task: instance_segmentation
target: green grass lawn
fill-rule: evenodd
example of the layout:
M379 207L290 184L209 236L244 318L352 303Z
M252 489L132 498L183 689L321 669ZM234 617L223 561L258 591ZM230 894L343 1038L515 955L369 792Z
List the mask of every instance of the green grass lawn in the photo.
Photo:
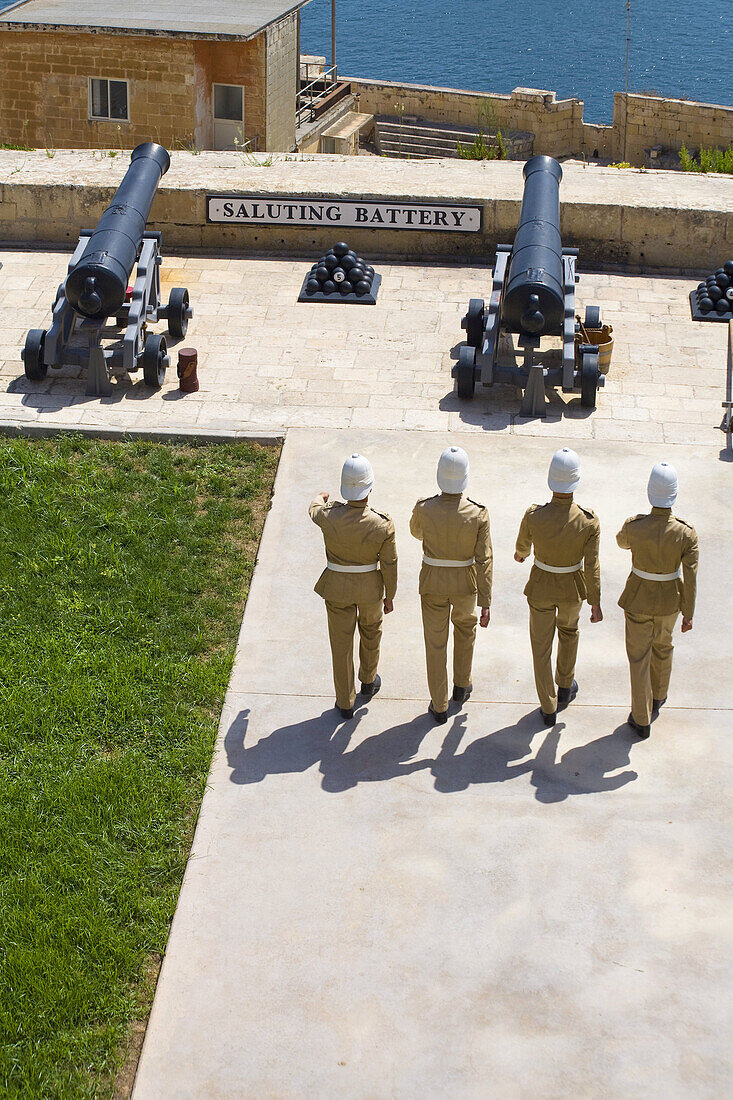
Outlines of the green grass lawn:
M129 1059L133 1034L142 1033L192 837L279 452L251 445L162 445L136 442L110 443L65 437L54 440L0 439L0 1095L5 1098L111 1096L120 1065Z

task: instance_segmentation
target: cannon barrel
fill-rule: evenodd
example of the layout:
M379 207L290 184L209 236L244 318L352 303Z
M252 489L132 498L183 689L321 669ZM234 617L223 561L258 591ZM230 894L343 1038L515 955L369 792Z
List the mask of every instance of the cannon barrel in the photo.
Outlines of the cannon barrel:
M564 290L562 248L559 224L559 185L563 175L560 165L553 157L539 155L531 158L524 167L525 184L519 224L512 250L502 307L503 318L507 327L513 331L534 336L562 333L564 316Z
M127 286L138 256L151 205L161 178L169 169L170 157L165 148L152 142L138 145L132 152L130 165L110 205L103 214L78 263L66 278L65 295L74 309L87 318L99 319L114 315L124 303Z

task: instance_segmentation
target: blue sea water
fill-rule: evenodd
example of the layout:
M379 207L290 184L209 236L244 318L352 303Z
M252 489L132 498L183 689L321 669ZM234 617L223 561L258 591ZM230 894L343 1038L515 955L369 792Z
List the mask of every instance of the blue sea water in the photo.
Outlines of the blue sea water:
M520 85L557 91L558 98L576 97L585 101L584 119L588 122L611 122L614 91L625 91L627 0L439 0L409 3L399 0L336 0L338 68L344 76L418 83L507 94ZM733 105L733 0L630 0L631 34L629 57L629 91L655 91L663 95ZM331 0L314 0L302 9L301 52L330 56Z

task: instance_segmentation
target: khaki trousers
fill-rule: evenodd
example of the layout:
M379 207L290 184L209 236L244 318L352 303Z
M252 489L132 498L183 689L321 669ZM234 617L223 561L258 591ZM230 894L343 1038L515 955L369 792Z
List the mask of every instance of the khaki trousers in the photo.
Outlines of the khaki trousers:
M557 711L557 693L555 684L566 689L572 686L576 662L579 636L578 622L583 600L579 599L557 603L529 603L530 636L536 688L542 711L548 715ZM552 666L552 649L556 630L558 635L556 674L553 681Z
M376 679L382 630L383 604L381 600L355 604L341 604L326 600L330 646L332 657L333 675L337 706L346 709L353 707L356 698L354 673L354 636L357 625L359 632L359 679L364 683L371 683Z
M625 632L627 653L630 669L631 691L631 710L634 720L641 725L650 725L653 699L661 700L667 697L671 674L674 648L672 634L679 613L662 616L644 616L625 611L626 628Z
M433 706L436 711L446 711L448 706L447 647L450 620L454 628L453 684L460 687L469 687L471 683L471 670L477 623L476 602L475 594L455 596L444 596L422 595L421 600L426 656L428 686Z

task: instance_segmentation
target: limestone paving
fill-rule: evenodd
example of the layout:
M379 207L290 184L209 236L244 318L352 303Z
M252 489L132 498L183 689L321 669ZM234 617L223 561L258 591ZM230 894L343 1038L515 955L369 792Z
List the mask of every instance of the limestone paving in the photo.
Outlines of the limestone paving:
M187 285L195 313L183 344L198 348L200 392L180 395L175 372L175 344L166 385L157 393L145 387L140 373L120 380L109 398L86 397L83 372L75 367L52 370L42 384L25 380L20 354L28 328L49 327L51 301L66 272L68 253L7 250L0 252L3 312L0 318L0 426L108 428L115 430L240 430L275 434L293 426L505 433L553 438L718 443L726 358L726 325L692 323L687 297L696 280L683 277L593 272L583 273L578 289L579 313L589 304L600 304L604 320L613 325L615 343L611 368L595 410L582 409L578 397L553 392L548 417L543 421L520 419L518 394L513 387L497 386L477 393L473 402L461 402L454 393L450 370L463 335L460 323L470 297L489 297L491 277L487 266L376 263L384 278L376 307L295 302L307 263L301 259L165 256L162 272L164 301L171 286Z

